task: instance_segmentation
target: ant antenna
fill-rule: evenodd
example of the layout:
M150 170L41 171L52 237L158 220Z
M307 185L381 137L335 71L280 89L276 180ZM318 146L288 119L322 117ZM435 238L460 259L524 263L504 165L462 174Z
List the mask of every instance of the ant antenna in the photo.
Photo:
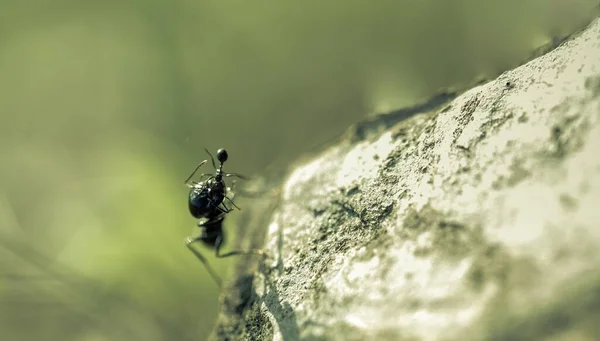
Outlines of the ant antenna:
M205 148L205 150L209 155L211 159L213 167L216 170L217 169L213 155L211 154L207 148Z
M193 177L200 167L204 165L207 161L208 160L205 160L201 162L194 170L184 182L184 184L188 184L189 180ZM214 161L213 162L214 164Z
M224 149L219 149L217 152L217 158L220 164L218 169L213 156L207 148L204 149L210 157L212 165L215 170L222 170L223 164L227 161L228 157L228 152ZM228 173L221 175L224 177L236 177L245 180L249 180L249 178L240 174L236 173ZM187 184L190 179L191 179L201 166L205 164L207 160L201 162L184 182Z

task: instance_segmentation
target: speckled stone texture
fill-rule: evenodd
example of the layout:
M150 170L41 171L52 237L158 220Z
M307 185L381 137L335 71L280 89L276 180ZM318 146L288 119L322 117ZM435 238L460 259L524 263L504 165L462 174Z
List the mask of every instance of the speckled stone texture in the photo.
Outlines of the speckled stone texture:
M596 21L552 51L485 84L469 90L437 110L415 114L373 134L349 134L320 153L293 168L279 187L280 195L248 207L244 217L245 242L262 245L271 257L264 259L241 259L235 275L223 294L221 315L212 337L217 340L596 340L600 339L600 99L600 21Z

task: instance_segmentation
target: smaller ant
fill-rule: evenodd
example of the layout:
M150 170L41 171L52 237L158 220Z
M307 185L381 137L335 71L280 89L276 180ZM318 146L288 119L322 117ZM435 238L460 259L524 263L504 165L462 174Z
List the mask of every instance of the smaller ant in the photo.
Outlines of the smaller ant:
M230 206L240 209L227 194L229 192L233 193L233 189L235 186L235 179L231 188L227 187L223 177L235 177L246 180L248 179L240 174L223 172L223 164L228 160L228 152L224 149L218 149L216 156L220 164L218 168L212 155L206 148L205 150L211 158L212 164L215 170L215 174L200 174L201 179L206 177L206 180L198 182L190 181L199 168L205 164L207 160L201 162L184 182L190 189L188 204L189 210L192 216L199 219L198 226L201 230L199 235L186 238L185 243L188 248L204 265L211 276L220 288L221 280L214 270L210 266L205 257L200 254L191 244L197 241L201 241L207 246L214 249L217 258L223 258L236 255L249 254L257 254L264 255L263 250L237 251L233 251L223 254L220 253L220 248L224 242L223 221L226 215L234 209ZM226 202L232 205L228 206Z

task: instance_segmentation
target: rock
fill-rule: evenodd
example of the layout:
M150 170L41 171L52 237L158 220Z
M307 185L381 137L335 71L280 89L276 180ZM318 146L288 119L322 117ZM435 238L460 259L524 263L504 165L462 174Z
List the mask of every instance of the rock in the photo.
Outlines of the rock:
M600 329L600 206L600 23L599 19L552 51L485 84L476 87L443 104L441 110L431 109L380 116L358 125L340 141L291 170L280 187L280 195L249 200L241 219L242 247L263 246L271 256L267 259L241 258L233 279L225 290L219 320L211 338L219 340L597 340Z

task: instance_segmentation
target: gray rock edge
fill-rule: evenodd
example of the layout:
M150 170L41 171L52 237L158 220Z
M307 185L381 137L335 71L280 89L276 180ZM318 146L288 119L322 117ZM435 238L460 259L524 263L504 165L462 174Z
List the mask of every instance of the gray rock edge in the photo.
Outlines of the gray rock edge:
M221 312L211 339L224 340L593 340L600 330L600 279L597 270L600 263L600 155L596 149L600 144L600 22L596 19L589 27L566 40L555 49L487 83L461 93L440 93L422 105L371 118L352 127L347 135L318 154L272 176L283 181L265 185L277 194L252 199L240 214L239 242L242 248L264 247L271 257L241 259L221 299Z

